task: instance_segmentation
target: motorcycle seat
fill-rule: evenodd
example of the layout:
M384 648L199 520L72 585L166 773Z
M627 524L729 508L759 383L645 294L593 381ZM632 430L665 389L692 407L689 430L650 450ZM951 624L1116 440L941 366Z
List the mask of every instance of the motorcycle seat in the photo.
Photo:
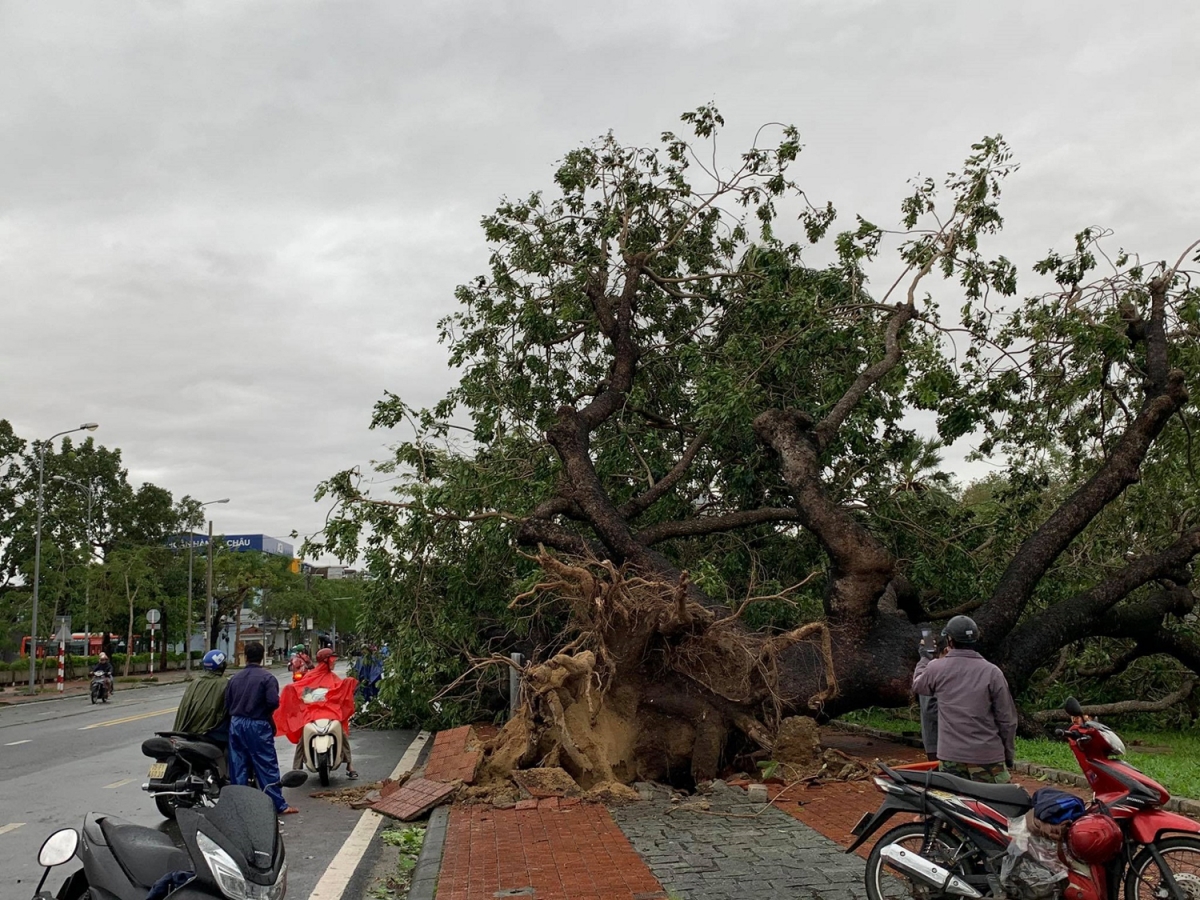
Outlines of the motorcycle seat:
M156 830L111 817L100 819L100 827L111 851L129 878L138 885L147 889L165 874L178 871L193 871L193 865L189 854L177 848L169 836Z
M1027 791L1018 785L1008 784L993 784L976 782L939 772L927 770L923 771L897 769L893 771L905 782L917 786L925 786L981 800L1011 818L1023 814L1033 807L1033 802Z
M225 750L218 745L207 741L188 741L177 744L175 750L180 757L193 764L215 764L225 756Z

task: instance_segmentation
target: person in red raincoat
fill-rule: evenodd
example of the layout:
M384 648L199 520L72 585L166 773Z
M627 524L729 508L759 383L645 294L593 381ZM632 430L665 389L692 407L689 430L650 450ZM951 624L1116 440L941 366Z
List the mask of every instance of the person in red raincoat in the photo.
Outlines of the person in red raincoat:
M300 742L304 725L317 719L325 718L339 720L343 734L343 753L347 766L347 778L354 779L358 777L357 771L353 768L349 732L349 721L355 711L355 695L357 680L351 677L343 678L335 674L333 669L337 659L332 649L324 648L318 652L315 667L299 680L284 686L280 692L280 704L274 715L277 734L283 735L297 745L293 768L300 769L304 767L304 749ZM304 701L304 694L320 688L325 689L324 700L309 702Z

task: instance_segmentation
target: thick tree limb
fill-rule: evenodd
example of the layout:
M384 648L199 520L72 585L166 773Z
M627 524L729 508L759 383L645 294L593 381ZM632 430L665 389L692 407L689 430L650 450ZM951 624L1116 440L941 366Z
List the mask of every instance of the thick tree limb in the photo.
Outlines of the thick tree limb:
M826 599L826 612L841 622L863 624L871 618L877 602L896 572L895 561L882 544L847 511L829 496L821 480L821 454L811 430L811 419L797 410L768 410L754 420L754 429L760 440L774 449L780 458L783 477L793 494L800 523L817 537L832 562L830 584Z
M1091 589L1057 604L1013 629L1001 646L1001 665L1013 685L1024 685L1036 669L1057 649L1073 641L1104 632L1102 622L1105 615L1132 591L1153 580L1173 575L1200 552L1200 528L1184 534L1165 550L1137 558L1120 571Z
M1062 553L1099 513L1139 477L1139 469L1149 449L1169 420L1188 400L1183 373L1177 370L1156 374L1160 359L1165 360L1166 340L1161 321L1162 296L1155 300L1156 312L1147 324L1148 375L1145 399L1137 415L1117 441L1102 466L1060 506L1021 546L1013 557L988 602L977 616L985 644L992 646L1012 630L1041 579ZM1150 363L1151 347L1155 361ZM1154 325L1155 314L1160 320Z
M637 540L648 547L672 538L698 536L734 530L777 521L794 521L800 517L794 508L766 507L752 510L745 510L714 516L707 516L662 522L648 526L637 533Z
M1083 706L1084 713L1091 716L1118 715L1135 713L1163 711L1187 699L1195 689L1196 681L1195 677L1188 677L1179 689L1155 701L1129 700L1087 706ZM1033 717L1036 721L1042 722L1070 720L1070 716L1063 709L1037 711Z

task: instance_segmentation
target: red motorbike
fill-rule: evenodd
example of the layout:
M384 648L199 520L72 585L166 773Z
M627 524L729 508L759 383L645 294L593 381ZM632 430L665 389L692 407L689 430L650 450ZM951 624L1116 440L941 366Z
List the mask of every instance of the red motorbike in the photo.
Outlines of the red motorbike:
M1073 900L1117 900L1123 886L1124 900L1200 900L1200 822L1161 809L1171 797L1163 787L1119 758L1126 749L1113 729L1086 717L1075 698L1069 698L1063 707L1072 718L1070 727L1057 733L1067 740L1095 796L1084 815L1068 825L1057 847L1058 860L1068 873L1050 895ZM865 814L852 831L856 839L846 852L853 852L896 814L919 816L885 832L868 855L865 887L870 900L901 895L923 900L955 897L1004 899L1007 895L1000 873L1009 849L1011 825L1033 809L1032 797L1021 786L978 783L940 773L925 765L893 768L880 764L881 775L873 780L886 797L877 812Z

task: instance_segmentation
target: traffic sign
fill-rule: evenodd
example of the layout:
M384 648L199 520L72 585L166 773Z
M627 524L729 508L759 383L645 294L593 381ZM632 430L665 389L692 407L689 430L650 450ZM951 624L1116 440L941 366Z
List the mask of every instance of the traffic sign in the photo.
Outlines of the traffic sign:
M161 614L158 609L149 609L146 614L146 619L147 623L153 626L160 622Z

